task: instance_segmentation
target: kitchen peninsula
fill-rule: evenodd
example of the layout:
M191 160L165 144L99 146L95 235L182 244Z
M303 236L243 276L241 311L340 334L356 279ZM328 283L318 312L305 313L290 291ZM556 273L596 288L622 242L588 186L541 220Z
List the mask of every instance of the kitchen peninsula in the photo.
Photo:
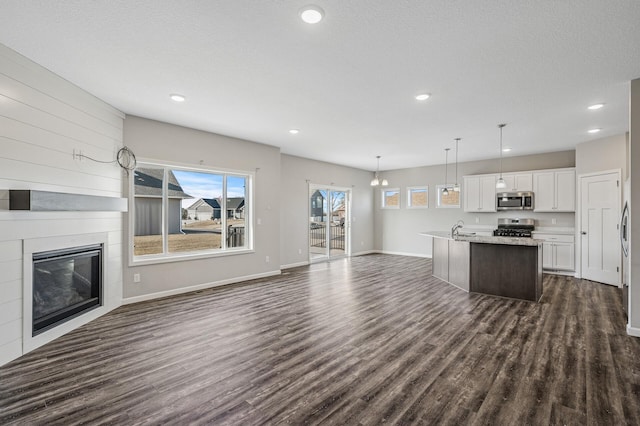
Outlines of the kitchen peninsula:
M542 293L542 241L530 238L483 236L468 234L453 235L449 232L437 231L420 232L420 235L433 237L432 259L434 276L467 291L539 302Z

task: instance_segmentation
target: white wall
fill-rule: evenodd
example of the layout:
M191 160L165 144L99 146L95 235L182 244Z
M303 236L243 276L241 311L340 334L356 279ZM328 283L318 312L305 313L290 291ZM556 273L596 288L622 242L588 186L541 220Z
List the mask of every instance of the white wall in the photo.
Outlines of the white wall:
M124 213L87 212L24 212L8 211L8 189L31 189L118 197L122 197L122 170L115 165L73 160L73 149L80 150L86 155L103 160L112 160L116 152L122 145L123 115L105 103L4 46L0 46L0 272L0 365L22 355L22 267L23 263L22 244L24 239L40 238L99 232L108 233L107 285L110 298L104 302L108 310L119 306L122 296L122 226Z
M629 315L628 332L636 336L640 336L640 79L631 81L630 100L630 168L629 172L631 181L630 220L631 224L630 256L631 270L629 288Z
M254 183L254 253L249 253L140 266L126 266L124 273L124 295L126 303L172 294L279 273L280 269L280 153L279 148L138 117L127 116L124 126L124 143L132 149L138 158L192 165L252 172L257 170ZM133 276L140 273L141 282L133 283ZM129 244L125 244L125 251L127 262L129 258ZM262 225L256 225L258 217ZM267 255L271 261L266 262Z
M575 215L571 213L502 212L498 213L464 213L463 208L463 192L461 192L461 205L459 209L446 208L436 208L436 185L444 183L446 166L442 165L387 171L380 174L389 180L389 188L401 188L401 209L381 209L381 189L375 190L375 209L376 249L384 252L423 256L431 256L431 238L417 235L419 231L448 230L458 220L464 220L466 228L477 227L495 228L498 217L524 217L537 219L537 226L574 227ZM575 151L562 151L553 153L503 158L503 172L569 167L575 166ZM499 172L499 163L497 159L462 163L458 165L458 182L462 187L463 175L494 173ZM406 187L420 185L429 185L429 209L406 209ZM449 183L454 183L455 167L448 165ZM552 219L556 219L557 223L552 225Z
M373 192L370 186L370 182L373 176L372 172L337 165L288 155L281 155L281 179L280 198L282 207L281 218L281 239L280 243L281 259L281 266L290 266L302 264L308 261L309 252L308 248L309 210L309 184L328 185L352 189L352 211L351 215L352 255L372 251L374 242L373 233ZM299 248L303 253L298 253Z

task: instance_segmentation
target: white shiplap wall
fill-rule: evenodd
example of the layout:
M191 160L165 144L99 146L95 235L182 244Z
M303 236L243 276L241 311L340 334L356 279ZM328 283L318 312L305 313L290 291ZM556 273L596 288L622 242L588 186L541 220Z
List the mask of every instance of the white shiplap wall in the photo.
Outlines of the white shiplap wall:
M74 159L74 150L99 160L113 160L117 151L122 145L123 114L100 100L1 44L0 45L0 366L22 355L22 288L23 240L28 239L101 232L108 234L108 257L106 267L108 271L109 300L105 300L105 307L110 310L120 305L122 298L122 234L124 213L100 212L13 212L8 210L8 189L35 189L60 192L122 197L123 172L117 165L92 162L86 159Z

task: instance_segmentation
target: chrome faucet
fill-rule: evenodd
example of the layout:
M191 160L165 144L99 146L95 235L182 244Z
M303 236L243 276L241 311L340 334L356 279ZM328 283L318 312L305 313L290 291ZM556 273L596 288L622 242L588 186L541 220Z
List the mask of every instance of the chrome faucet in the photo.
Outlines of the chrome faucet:
M451 229L451 238L456 238L454 237L458 236L459 230L461 228L464 226L464 222L461 220L459 220Z

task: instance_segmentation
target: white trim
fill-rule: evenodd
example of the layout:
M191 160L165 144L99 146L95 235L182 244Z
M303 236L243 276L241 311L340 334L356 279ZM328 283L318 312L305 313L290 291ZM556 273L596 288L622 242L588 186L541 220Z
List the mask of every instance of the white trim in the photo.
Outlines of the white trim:
M389 210L393 210L400 209L400 207L402 203L402 193L401 188L397 187L397 188L393 187L395 188L382 188L380 189L381 197L381 201L380 208L382 209ZM394 206L390 206L386 205L386 192L391 192L395 190L398 194L398 204Z
M308 187L306 200L307 204L307 221L308 221L311 216L311 201L310 203L312 192L320 190L326 190L329 192L344 192L345 196L345 210L346 212L344 230L345 230L345 240L344 257L349 257L353 254L351 252L352 214L352 206L353 192L352 188L329 185L317 184L313 183L309 180L307 180ZM340 258L341 256L324 255L321 259L316 258L314 259L310 250L310 242L309 222L307 222L307 235L308 264L316 263ZM327 232L330 232L330 227L327 227ZM328 217L332 215L329 212Z
M152 255L146 255L136 256L137 260L132 261L128 266L133 267L156 264L166 263L195 260L199 259L220 257L255 253L255 250L251 249L240 249L236 250L232 249L222 250L219 249L215 251L200 251L186 252L192 254L184 254L178 253L171 255L162 254Z
M379 251L375 250L364 250L366 251L357 252L352 254L352 257L357 256L361 256L365 255L381 253Z
M581 235L582 225L582 179L585 178L610 174L617 174L618 186L618 222L620 219L620 215L622 211L622 207L624 202L623 197L623 187L624 183L622 179L622 168L577 174L576 177L576 198L574 240L574 255L575 277L583 279L582 256L582 239ZM623 259L622 250L620 250L619 268L618 277L618 283L612 284L622 289L623 281Z
M449 189L453 191L453 185L443 184L435 185L436 191L436 208L445 209L454 209L462 207L461 200L462 195L462 191L458 192L458 204L454 205L442 204L441 198L442 194L442 190L445 188Z
M410 186L406 187L406 209L425 209L429 208L429 185L423 185L421 186ZM424 190L426 193L426 205L416 205L418 206L411 205L411 192L414 190Z
M135 170L129 174L128 183L128 227L127 236L128 266L131 267L180 261L186 261L204 258L241 254L254 253L254 233L256 226L256 219L254 213L255 196L254 191L254 183L258 169L254 171L246 171L210 166L189 164L177 162L138 158L136 168L148 166L152 168L162 169L164 173L162 196L157 198L162 198L162 220L163 252L158 254L136 256L134 252L135 226ZM221 210L222 230L226 229L226 184L228 176L233 175L246 178L245 199L250 202L245 202L245 246L236 250L226 248L226 239L222 240L222 249L206 252L198 251L179 253L170 253L168 249L168 237L166 233L168 229L168 203L164 202L171 197L166 196L168 184L168 172L173 170L192 171L201 173L218 174L223 175L222 184L223 203Z
M233 278L186 287L180 288L137 296L127 298L123 298L122 304L124 305L136 303L190 292L227 285L251 280L279 275L280 275L282 270L278 269L279 270Z
M110 306L108 302L112 299L109 276L109 248L108 233L81 234L74 235L27 239L23 240L23 352L25 354L102 316L119 306ZM33 253L90 245L92 244L102 244L102 269L103 273L102 280L102 305L56 326L33 337L32 328L33 302Z
M413 257L426 258L432 258L432 256L423 254L415 253L402 252L390 251L381 250L376 252L383 254L396 255Z
M638 337L640 337L640 328L636 327L633 327L629 324L627 324L627 334L631 336Z
M305 266L309 265L309 261L303 261L301 262L294 263L290 264L282 265L280 267L281 270L294 268L296 267Z
M578 278L576 272L570 271L551 270L547 270L543 269L543 273L548 274L557 275L570 276Z

